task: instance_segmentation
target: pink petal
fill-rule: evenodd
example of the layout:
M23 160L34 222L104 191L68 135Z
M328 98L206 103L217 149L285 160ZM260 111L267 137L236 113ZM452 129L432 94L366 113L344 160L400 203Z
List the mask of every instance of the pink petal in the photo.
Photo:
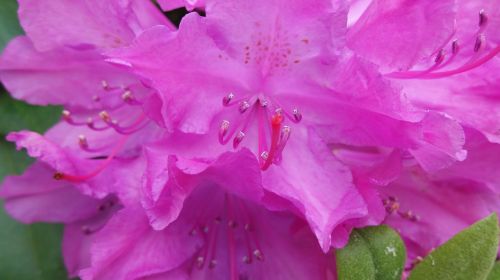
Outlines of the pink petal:
M102 81L106 81L112 85L128 85L138 83L132 75L125 73L120 69L107 65L99 54L93 51L77 51L69 49L62 49L42 53L35 50L30 40L23 36L12 40L3 53L0 62L0 79L7 89L15 98L24 100L30 103L39 105L62 104L78 108L97 108L101 105L93 101L93 96L104 92Z
M155 229L163 229L178 218L178 216L183 208L185 199L197 188L201 181L209 181L225 189L229 193L241 196L249 200L258 201L264 194L260 184L261 180L259 166L253 154L246 149L237 153L224 153L217 160L210 163L198 162L194 160L179 159L175 156L168 156L170 151L149 146L146 151L148 163L144 185L144 198L143 205L146 209L152 225ZM185 164L196 165L202 167L194 173L186 173Z
M453 0L436 1L428 0L411 1L399 0L384 1L376 0L371 3L364 13L348 32L348 44L356 52L378 64L392 69L405 70L411 67L421 59L432 54L448 41L454 30L455 6Z
M353 184L349 169L336 160L323 142L312 131L296 130L287 144L287 148L283 155L282 164L272 167L263 174L263 182L266 189L291 201L304 215L318 239L322 248L326 253L332 242L330 235L336 226L349 219L358 218L367 214L367 210L363 200Z
M96 235L91 248L92 261L90 267L81 271L80 276L83 280L94 279L135 279L168 271L180 266L187 258L193 255L198 245L196 241L192 240L186 224L176 223L162 231L156 231L150 228L146 215L139 208L129 207L117 213L100 232Z
M64 263L70 277L74 277L78 276L79 271L86 268L90 265L90 250L92 235L85 235L82 231L80 222L76 224L70 224L65 226L62 247L63 251Z
M483 185L473 181L461 179L457 180L452 179L432 180L421 171L413 171L409 170L396 182L386 187L380 188L381 192L388 196L394 196L399 202L399 211L403 213L409 211L417 217L417 221L402 218L395 213L388 217L387 223L397 229L406 240L417 247L410 247L410 256L416 257L417 255L424 256L431 250L437 247L463 229L494 211L498 211L498 197L494 195Z
M248 87L244 83L244 76L248 76L239 65L230 59L224 58L225 54L216 45L212 38L207 35L206 27L203 23L204 19L196 15L196 13L192 13L183 18L179 32L174 33L162 26L152 28L140 35L137 40L131 47L114 51L108 54L112 57L111 62L132 66L135 72L151 81L153 86L160 91L162 104L161 111L166 127L170 130L177 128L184 132L191 133L206 133L214 117L222 108L222 97L229 92Z
M21 0L20 4L19 15L22 26L39 51L45 51L63 46L82 47L91 47L106 48L126 45L141 31L152 26L160 24L171 26L165 18L154 8L153 4L147 1L133 0L119 1L115 0L107 1L67 1L59 0L53 1Z
M17 219L25 223L40 222L64 222L66 223L84 219L96 214L100 205L100 201L82 194L73 186L63 181L57 181L53 179L53 171L43 163L35 163L20 176L11 176L6 178L2 184L0 195L5 201L5 207L8 213Z

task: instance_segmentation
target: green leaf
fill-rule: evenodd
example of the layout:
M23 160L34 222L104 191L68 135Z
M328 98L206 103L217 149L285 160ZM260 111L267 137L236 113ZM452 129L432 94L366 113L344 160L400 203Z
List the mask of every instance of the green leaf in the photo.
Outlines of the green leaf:
M373 280L400 280L402 274L406 258L406 251L403 243L397 232L386 226L379 226L377 227L369 227L359 230L354 230L351 235L350 240L348 245L342 249L336 251L337 268L339 280L356 280L360 279Z
M3 208L3 203L0 204L0 279L33 280L31 279L50 280L67 279L66 273L61 256L61 248L62 226L58 225L41 224L23 225L10 218ZM16 174L21 173L32 160L22 152L15 151L14 145L3 140L0 140L0 181L8 174Z
M0 224L1 228L0 233L0 279L4 279L29 280L33 279L48 280L67 279L66 273L62 263L60 252L61 246L62 226L58 225L39 224L27 225L23 225L11 219L3 210L3 205L0 204Z
M23 102L12 99L7 93L0 91L0 134L4 135L11 131L26 129L33 130L39 132L43 132L55 123L59 119L61 110L59 107L53 106L48 106L42 107L29 105Z
M67 279L67 274L62 262L61 251L62 225L39 224L23 225L10 218L3 208L4 204L0 203L0 279L33 280L60 280ZM20 174L33 160L24 153L16 151L14 144L5 141L2 134L12 129L28 129L42 132L53 123L57 118L54 113L54 109L30 106L10 99L7 95L2 93L0 97L0 144L0 183L6 175Z
M1 0L0 19L0 50L3 50L8 41L15 36L23 33L22 29L19 24L17 18L17 11L18 5L16 0Z
M488 276L487 280L499 280L500 278L500 262L496 261L494 265Z
M431 253L419 264L414 269L409 278L411 280L420 280L437 279L444 280L448 279L459 280L484 280L488 275L494 263L497 254L499 238L498 216L493 214L488 217L476 223L467 229L459 233L443 245L438 248Z
M27 156L24 152L17 152L13 143L8 142L3 139L0 139L0 183L6 175L13 174L20 174L33 160Z

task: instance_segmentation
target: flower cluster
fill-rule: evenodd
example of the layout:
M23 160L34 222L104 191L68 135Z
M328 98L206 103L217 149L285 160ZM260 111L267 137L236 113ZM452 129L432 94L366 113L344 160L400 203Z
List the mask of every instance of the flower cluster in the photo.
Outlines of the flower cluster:
M168 1L124 0L20 0L19 19L27 35L12 39L0 58L0 80L14 97L38 105L56 104L64 107L61 121L43 135L28 131L13 132L6 138L38 160L22 175L5 178L0 193L9 214L23 222L64 222L63 258L69 274L85 279L335 279L335 266L331 249L344 247L353 228L386 223L399 231L410 250L407 268L466 226L500 208L500 180L497 173L500 163L500 12L498 0L390 0L242 0ZM182 6L190 11L176 28L161 12Z

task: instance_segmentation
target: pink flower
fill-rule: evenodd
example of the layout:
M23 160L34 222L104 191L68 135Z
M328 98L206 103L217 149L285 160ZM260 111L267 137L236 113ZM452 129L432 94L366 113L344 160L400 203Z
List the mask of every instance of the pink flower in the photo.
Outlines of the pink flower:
M143 141L142 136L130 135L139 130L149 134L158 134L158 130L151 126L141 107L142 103L146 101L152 90L141 84L134 75L106 64L101 54L103 51L126 45L140 32L149 27L157 25L172 26L151 3L137 0L123 1L74 1L70 3L63 1L27 1L20 1L20 21L27 34L14 39L3 52L0 62L0 80L14 97L35 104L43 105L52 104L65 106L63 121L46 134L47 138L61 146L78 151L84 156L98 156L109 153L123 138L128 137L125 149L133 152Z
M90 267L81 272L82 279L135 279L151 277L161 279L209 279L221 277L229 279L240 279L245 277L252 279L326 279L328 270L326 257L322 252L310 230L304 222L287 213L271 212L265 208L266 192L260 185L258 162L246 148L238 153L225 153L216 162L196 161L167 155L169 148L162 144L146 148L145 153L147 160L146 170L134 168L128 170L135 175L136 184L140 186L141 174L145 174L142 187L144 212L139 204L125 208L112 218L102 231L96 234L91 250L92 259ZM235 164L240 165L237 169L233 168Z
M499 1L479 1L462 0L458 1L421 1L415 2L391 1L391 5L373 0L358 19L352 19L353 24L348 33L348 45L359 54L378 64L395 85L402 87L403 91L414 105L424 109L436 110L447 113L462 124L477 129L487 136L490 141L498 143L499 130L498 93L500 86L499 61L497 56L500 52L500 38L497 31L500 27Z
M362 147L334 146L334 154L343 162L349 165L354 172L355 179L358 186L365 186L372 199L366 200L371 211L371 216L378 217L382 216L383 222L389 225L400 233L406 244L408 254L407 269L411 269L419 261L434 249L441 245L457 233L493 212L499 211L500 200L497 173L497 161L500 151L498 145L490 143L479 132L468 129L466 134L468 141L465 146L469 152L467 159L450 167L432 174L427 173L410 157L399 151L389 151L372 147Z
M108 65L100 54L106 50L127 44L143 29L160 24L174 28L149 1L125 1L20 1L20 20L27 34L13 40L4 51L0 60L0 80L15 98L39 105L53 104L65 106L63 121L46 133L45 137L32 132L23 131L9 134L8 140L16 142L18 148L26 148L30 156L38 158L37 162L20 177L8 177L2 184L0 196L5 199L5 207L11 215L23 222L58 222L66 224L63 243L64 261L71 277L90 264L90 244L93 236L117 209L129 203L121 187L132 158L141 153L140 147L147 139L140 133L145 133L154 140L164 133L149 122L142 108L152 90L141 84L132 74ZM58 177L66 180L54 180L54 173ZM115 195L121 197L119 202Z
M490 190L483 184L477 181L469 180L455 176L451 178L431 178L417 168L410 168L397 180L388 186L380 188L388 214L385 223L398 230L405 241L408 253L408 269L436 248L444 243L453 236L473 223L487 216L493 212L499 212L500 198L497 193Z
M497 180L494 173L496 149L497 119L480 116L492 108L487 99L494 99L498 73L493 73L498 51L497 18L486 12L479 13L479 31L469 28L469 11L453 1L357 1L307 0L158 1L164 10L185 6L190 10L203 7L207 17L192 12L185 16L176 31L148 0L66 1L21 1L20 18L27 35L12 40L0 59L0 78L14 97L39 105L53 104L64 105L63 120L44 135L26 131L10 133L7 138L39 161L22 176L7 178L0 192L10 213L24 222L46 221L67 223L63 248L69 273L86 279L210 279L221 276L230 279L332 279L332 269L325 252L345 245L353 228L386 222L400 229L413 257L423 254L496 206ZM474 47L467 52L452 39L456 35L462 40L473 38ZM463 89L474 94L446 102ZM450 220L450 228L441 228L438 217ZM457 205L468 205L473 211L456 210ZM443 51L447 43L452 51L448 59ZM451 199L446 208L435 200ZM72 205L60 205L68 199Z
M53 170L45 164L37 162L27 169L23 175L7 177L2 184L0 191L0 197L4 199L4 207L9 214L23 223L42 222L65 223L63 243L63 251L64 261L70 277L77 276L78 272L90 264L90 245L93 233L99 230L107 220L119 207L116 198L111 196L101 199L97 199L84 195L70 184L63 181L57 181L53 179Z
M376 67L352 54L345 46L347 7L340 1L263 1L259 2L237 1L206 1L206 19L191 12L182 21L178 32L173 33L162 27L154 27L145 32L129 47L108 52L111 62L130 68L158 90L155 120L170 131L179 130L186 133L204 134L211 138L210 146L214 146L217 137L222 144L231 144L235 150L247 146L259 158L265 189L287 200L304 215L318 237L324 250L331 246L330 233L344 221L363 217L368 213L362 196L353 184L350 170L331 155L324 141L357 145L385 146L408 150L427 170L438 170L465 158L463 130L455 121L440 113L419 111L411 107L403 95L380 76ZM335 246L341 246L348 239L337 236L334 240Z

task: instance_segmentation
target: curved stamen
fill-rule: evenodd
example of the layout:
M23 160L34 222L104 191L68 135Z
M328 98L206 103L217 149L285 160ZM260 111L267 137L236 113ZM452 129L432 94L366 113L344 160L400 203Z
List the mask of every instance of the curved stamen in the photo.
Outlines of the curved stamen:
M238 275L236 261L236 249L234 231L234 220L235 218L233 214L233 207L232 202L230 196L226 193L225 197L226 211L228 219L227 233L228 247L227 245L228 251L228 262L230 273L230 280L238 280Z
M91 148L89 147L87 139L85 135L79 135L78 138L78 143L81 149L87 152L92 152L92 153L104 151L112 146L108 145L98 148Z
M59 180L64 180L77 183L85 181L90 179L96 176L106 169L111 162L114 158L123 148L129 136L124 136L118 143L112 151L110 155L104 160L102 164L88 174L80 175L75 175L67 174L60 172L56 172L54 175L54 179Z
M148 121L144 122L147 118L147 116L143 113L141 113L139 117L130 125L126 127L119 126L117 122L111 122L109 125L117 132L121 134L127 135L132 134L142 129L148 125L149 123Z
M474 54L464 63L460 66L454 69L437 72L437 70L443 69L455 59L459 51L458 41L454 39L451 45L452 54L449 59L444 62L444 55L442 47L436 56L434 65L426 70L414 71L394 72L386 74L386 76L391 78L406 79L420 78L421 79L436 79L455 75L469 71L478 67L489 61L499 53L500 53L500 46L496 46L489 50L489 52L485 55L480 54L487 48L486 39L484 32L488 24L488 18L484 10L479 11L479 17L478 24L479 28L472 40L474 40L473 52Z

